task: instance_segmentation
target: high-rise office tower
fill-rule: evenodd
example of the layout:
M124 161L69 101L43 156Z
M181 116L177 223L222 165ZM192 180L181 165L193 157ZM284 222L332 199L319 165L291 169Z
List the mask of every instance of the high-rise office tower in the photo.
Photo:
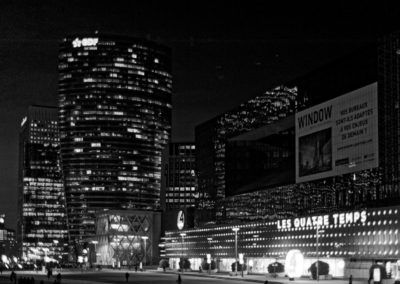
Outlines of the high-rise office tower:
M181 209L189 207L195 207L198 196L197 187L197 181L195 173L195 147L194 143L184 142L178 142L174 143L169 143L168 152L165 156L164 167L165 182L162 187L162 201L166 210Z
M65 197L63 187L59 154L60 148L58 122L58 108L41 106L29 106L27 116L21 121L20 142L19 185L19 217L18 236L19 242L22 246L22 255L31 260L39 259L46 261L46 257L59 261L65 251L68 239L66 223Z
M382 169L383 189L380 193L393 199L400 199L400 190L399 186L400 176L400 141L399 137L400 131L400 69L400 32L395 32L381 38L378 47L378 82L379 132L380 150L379 154L380 164L380 168Z
M161 167L161 154L169 139L171 126L171 95L172 91L171 58L169 49L156 43L136 38L95 34L67 37L61 43L59 57L59 90L61 153L69 221L69 232L72 240L82 240L95 233L95 213L100 210L125 208L155 210L160 208Z
M200 220L208 221L225 218L225 209L223 205L216 205L216 202L225 199L225 169L226 147L228 139L241 134L265 125L271 124L295 112L296 106L297 88L290 88L283 86L279 86L242 104L236 108L206 122L197 126L195 130L196 152L196 164L198 177L199 197Z

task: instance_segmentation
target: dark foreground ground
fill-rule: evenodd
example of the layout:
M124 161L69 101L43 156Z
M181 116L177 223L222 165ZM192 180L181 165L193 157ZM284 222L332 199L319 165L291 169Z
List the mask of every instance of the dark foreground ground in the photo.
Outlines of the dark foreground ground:
M129 272L130 275L128 283L125 278L125 272L121 271L122 272L86 272L82 273L78 272L70 273L72 272L66 272L62 273L62 284L84 284L107 283L121 283L144 284L146 283L157 284L177 283L178 276L176 274L155 272ZM211 278L200 276L183 274L185 275L181 275L182 280L182 284L211 284L215 283L222 284L234 283L241 284L247 284L250 282L237 279L225 279ZM46 284L54 284L54 277L48 280L46 276L44 275L26 272L17 272L18 277L29 277L33 276L35 279L35 284L39 284L41 279ZM9 279L9 273L3 273L0 277L0 283L11 283Z

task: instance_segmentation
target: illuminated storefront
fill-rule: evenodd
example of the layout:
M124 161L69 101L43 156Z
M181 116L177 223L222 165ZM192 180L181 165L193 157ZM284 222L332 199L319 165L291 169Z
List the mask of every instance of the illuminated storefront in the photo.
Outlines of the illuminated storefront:
M287 253L292 250L300 250L304 257L303 275L308 273L308 269L317 258L329 264L331 274L338 277L352 274L355 277L367 277L367 270L373 261L382 261L394 273L397 269L396 263L400 256L398 244L399 240L399 228L400 207L394 207L376 208L309 216L271 221L232 225L205 227L197 229L178 231L170 231L166 233L166 256L170 258L172 267L180 257L191 259L193 263L206 257L210 253L217 262L221 271L228 271L234 260L235 233L231 228L238 227L238 253L243 253L248 264L252 263L252 272L259 273L266 273L269 264L276 261L284 263ZM192 265L193 270L199 268Z
M110 210L98 214L96 224L96 236L90 241L95 244L96 257L93 262L99 265L115 267L139 265L139 263L148 264L154 263L158 256L158 240L160 239L161 217L161 212L133 210Z

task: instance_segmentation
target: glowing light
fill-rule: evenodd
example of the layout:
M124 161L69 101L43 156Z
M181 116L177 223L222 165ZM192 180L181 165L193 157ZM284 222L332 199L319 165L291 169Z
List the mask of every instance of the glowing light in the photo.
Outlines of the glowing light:
M8 264L9 262L9 261L6 255L2 255L1 258L2 262Z
M185 216L183 211L182 210L178 212L177 222L177 226L179 230L182 230L184 226L185 222Z
M290 278L299 278L302 274L304 262L304 258L302 254L299 250L290 250L287 254L285 262L285 271L289 277Z
M21 122L21 127L26 123L27 119L27 117L24 117Z
M207 259L207 263L210 264L211 264L211 254L206 254Z
M242 264L244 263L244 254L243 253L239 253L239 263Z

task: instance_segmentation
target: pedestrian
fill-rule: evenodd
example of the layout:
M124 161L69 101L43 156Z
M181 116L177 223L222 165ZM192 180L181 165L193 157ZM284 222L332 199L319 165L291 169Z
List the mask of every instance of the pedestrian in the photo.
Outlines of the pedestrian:
M177 283L180 284L182 283L181 275L179 273L178 276Z
M17 277L17 276L14 270L13 269L10 275L10 281L16 283Z
M128 282L129 278L129 276L130 276L128 272L125 273L126 282Z
M268 284L268 280L265 280L264 284Z
M352 284L353 280L352 274L351 276L350 274L349 280L349 284Z
M138 270L138 266L136 262L135 267L135 272L139 271Z
M56 277L57 281L58 284L62 283L61 282L61 273L58 273Z

